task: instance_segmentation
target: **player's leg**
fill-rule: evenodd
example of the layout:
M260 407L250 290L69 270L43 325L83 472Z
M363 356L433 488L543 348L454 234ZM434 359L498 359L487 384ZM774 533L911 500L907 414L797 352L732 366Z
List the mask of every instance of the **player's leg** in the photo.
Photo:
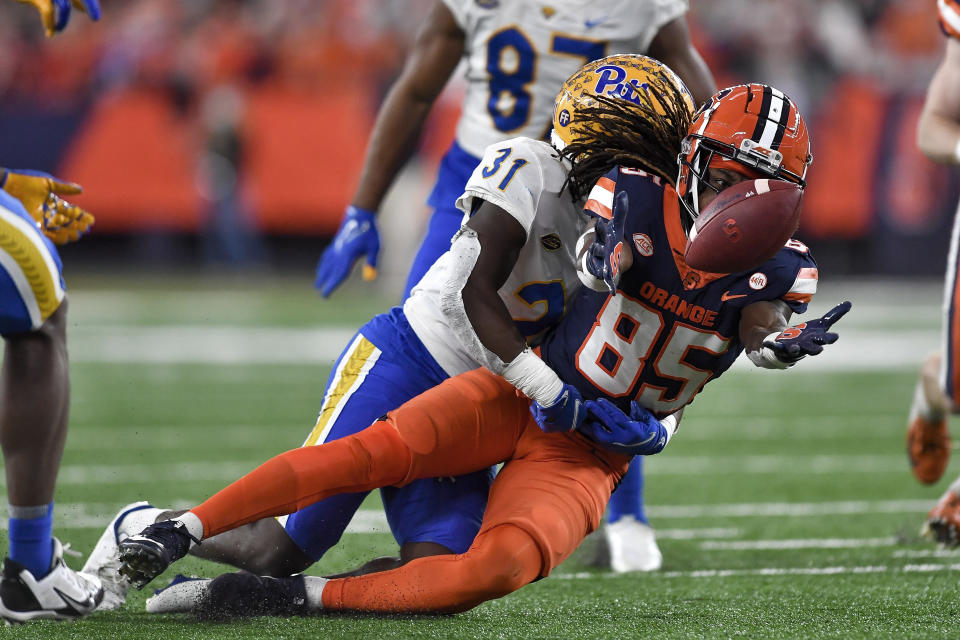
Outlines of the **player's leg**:
M610 554L610 566L615 572L648 571L658 570L662 564L662 555L656 541L653 528L649 524L645 514L643 495L644 488L643 457L638 456L631 462L629 470L611 497L607 510L607 520L603 532Z
M960 356L946 357L938 352L929 355L924 362L915 390L909 414L906 445L908 457L914 476L923 483L932 484L941 477L948 463L951 445L948 429L948 417L951 411L951 399L944 391L953 375L954 362L960 366ZM951 330L947 327L946 332L948 348L955 344Z
M951 442L948 430L948 415L960 408L960 277L960 210L953 222L950 246L946 267L943 299L944 321L942 332L941 352L929 355L922 367L909 413L906 440L907 454L914 476L923 483L932 484L941 477L949 461Z
M482 528L473 545L465 554L417 559L394 571L353 578L330 580L324 584L308 579L308 593L314 600L313 605L322 609L406 613L449 613L467 610L487 600L503 596L550 572L573 552L585 536L598 526L611 491L626 469L627 457L595 451L580 437L544 434L531 422L518 445L515 457L505 465L493 483ZM314 586L323 586L318 601Z
M370 490L381 486L403 485L420 478L463 475L505 460L511 455L525 419L529 416L528 402L518 397L514 388L499 377L480 369L447 381L421 395L357 434L316 446L293 450L277 456L174 521L161 522L119 545L127 570L139 582L147 581L188 550L190 536L207 538L258 519L292 512L333 495Z
M924 528L924 534L936 541L948 547L956 547L960 542L960 478L957 478L949 487L929 513Z
M442 381L446 377L409 328L398 308L373 319L361 328L338 359L329 377L316 424L305 440L304 446L314 446L355 433L407 400ZM190 551L198 557L228 564L262 575L288 575L304 570L321 557L337 541L364 499L366 491L332 496L294 514L279 524L273 517L254 522L214 537ZM119 565L118 543L155 522L178 516L183 513L150 508L132 511L127 517L118 516L101 538L85 568L106 578L114 576ZM121 605L126 596L127 583L122 581L114 591ZM377 344L393 347L382 350Z
M91 612L103 596L99 581L76 575L62 560L62 548L52 535L54 487L67 432L69 396L69 376L66 343L66 304L59 259L52 245L37 232L35 225L17 201L0 196L0 332L6 341L0 378L0 445L3 450L9 514L8 529L9 548L0 583L0 617L18 622L36 618L72 618Z
M436 182L427 203L433 210L425 236L416 254L404 287L403 300L408 297L412 289L439 257L449 249L451 239L459 229L463 220L463 214L455 205L456 201L462 194L465 186L472 172L480 161L454 143L441 161Z

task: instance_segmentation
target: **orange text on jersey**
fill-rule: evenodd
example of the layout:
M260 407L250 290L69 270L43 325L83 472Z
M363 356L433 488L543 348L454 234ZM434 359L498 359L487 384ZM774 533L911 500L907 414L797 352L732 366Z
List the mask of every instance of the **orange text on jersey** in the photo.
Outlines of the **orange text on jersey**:
M692 304L676 295L672 294L648 281L640 287L640 296L655 305L680 317L705 327L713 327L718 313L713 310L708 310L701 306Z

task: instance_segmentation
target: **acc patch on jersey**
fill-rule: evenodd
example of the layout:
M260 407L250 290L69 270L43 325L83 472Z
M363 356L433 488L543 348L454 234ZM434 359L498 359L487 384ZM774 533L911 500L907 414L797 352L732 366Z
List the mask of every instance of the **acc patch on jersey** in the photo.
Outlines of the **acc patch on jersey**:
M544 249L548 251L556 251L562 247L562 242L558 234L554 233L544 235L540 237L540 242Z
M634 244L639 254L644 257L648 257L652 256L654 252L653 243L650 237L644 233L634 233L633 238Z

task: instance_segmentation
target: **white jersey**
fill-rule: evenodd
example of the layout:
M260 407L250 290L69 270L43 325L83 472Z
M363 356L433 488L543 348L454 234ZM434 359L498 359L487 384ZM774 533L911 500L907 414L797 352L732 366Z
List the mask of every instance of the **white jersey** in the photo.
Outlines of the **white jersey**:
M508 137L519 136L543 139L551 123L556 95L567 78L589 61L618 53L645 53L654 37L664 24L683 15L688 7L688 0L553 0L548 3L525 0L443 0L466 35L466 94L456 134L457 143L470 154L479 157L487 146Z
M476 199L482 199L503 209L522 225L528 236L514 267L499 294L521 332L532 340L562 317L580 285L576 268L576 242L591 220L583 210L583 202L574 202L563 186L569 168L548 143L524 138L515 138L488 147L466 186L464 194L457 200L457 206L464 214L464 223L468 220ZM438 259L415 287L402 307L412 329L440 366L451 376L476 368L479 364L456 338L457 333L441 310L441 299L458 265L452 252L447 252Z

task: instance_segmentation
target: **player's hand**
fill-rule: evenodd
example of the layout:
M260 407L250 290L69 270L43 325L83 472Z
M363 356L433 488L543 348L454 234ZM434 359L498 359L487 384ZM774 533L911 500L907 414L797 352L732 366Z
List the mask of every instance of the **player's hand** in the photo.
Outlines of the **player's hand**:
M631 401L629 417L612 402L603 397L595 401L586 401L587 416L579 430L583 434L607 450L626 455L649 455L658 453L663 450L668 440L666 429L654 415L635 401Z
M71 13L71 5L87 14L94 21L99 20L101 14L99 0L64 0L17 0L20 2L34 6L40 15L47 36L50 37L64 29L68 24Z
M615 194L611 218L607 220L602 218L597 220L595 227L596 236L593 243L589 249L585 263L589 273L606 284L611 294L615 294L620 281L620 262L623 246L623 240L625 225L629 203L626 192L621 191Z
M366 255L366 262L363 269L364 280L372 280L377 276L376 267L380 244L379 236L375 223L375 212L350 206L346 210L345 218L331 244L324 252L317 265L315 286L324 298L328 297L348 276L355 262L362 256Z
M582 424L586 414L582 397L579 392L574 386L564 383L563 388L554 400L548 405L542 405L537 402L531 402L530 410L541 430L547 433L560 432L568 432L578 428Z
M31 170L6 170L0 178L0 187L21 202L26 210L36 222L39 229L56 244L63 244L74 241L87 232L94 222L94 217L78 206L66 202L61 196L75 195L82 192L82 188L77 184L63 181L43 172Z
M816 355L822 352L824 345L832 344L838 340L838 334L829 331L833 324L845 315L852 307L852 302L846 301L836 306L821 317L814 320L786 328L777 335L769 337L763 342L764 346L772 350L775 356L782 362L789 364L793 364L807 355Z

